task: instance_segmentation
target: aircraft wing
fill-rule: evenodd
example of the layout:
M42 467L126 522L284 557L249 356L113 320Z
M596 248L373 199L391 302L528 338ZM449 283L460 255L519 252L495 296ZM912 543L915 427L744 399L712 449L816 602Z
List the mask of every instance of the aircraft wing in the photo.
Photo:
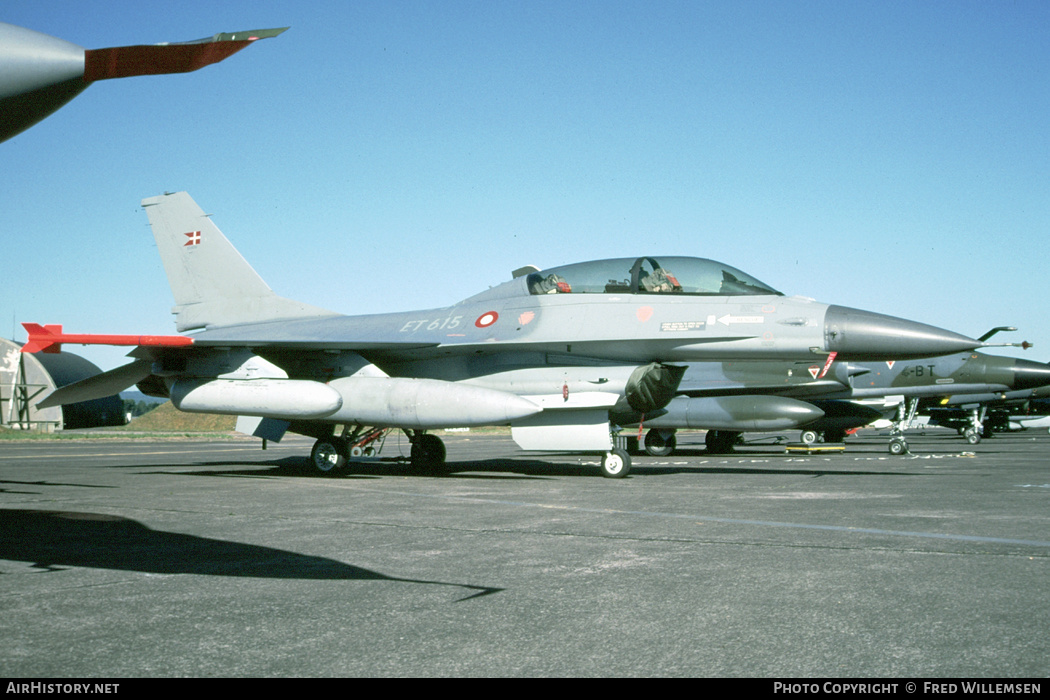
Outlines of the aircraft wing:
M147 360L137 360L131 364L58 388L36 406L40 409L106 397L115 395L150 376L152 363Z
M220 33L198 40L150 45L139 45L85 50L84 78L86 82L127 77L191 72L211 64L217 63L245 48L256 40L278 36L289 28L251 30L229 33Z
M135 76L189 72L223 60L257 40L277 36L288 28L256 30L217 34L211 37L188 42L90 49L32 30L0 22L0 142L15 136L53 113L97 81Z
M22 323L29 336L22 349L24 353L59 353L63 344L123 346L135 347L129 355L141 359L155 359L175 351L186 352L219 348L286 349L298 352L341 350L353 352L414 350L437 347L438 343L427 343L381 339L350 339L337 333L325 332L322 324L316 332L297 335L294 322L256 324L204 332L194 336L184 335L161 336L149 335L79 334L65 333L61 324ZM334 319L324 319L330 323Z
M264 350L292 350L297 363L333 363L330 350L338 349L362 365L367 362L356 351L366 354L370 350L405 350L430 347L434 344L369 341L349 343L318 335L295 340L279 330L279 324L256 324L265 328L242 327L239 338L220 336L200 343L196 337L178 335L167 336L90 334L65 334L61 325L44 325L33 323L22 323L29 336L21 352L59 353L63 344L125 346L134 347L129 354L136 361L118 368L60 388L48 395L38 406L44 408L111 396L151 377L157 367L184 365L188 362L204 363L202 367L210 367L216 357L237 349Z
M376 319L372 323L367 319L342 316L260 323L226 327L202 331L191 336L197 347L244 347L256 349L287 349L299 351L317 350L321 351L334 350L363 352L413 350L438 347L440 343L431 341L423 342L398 338L388 330L397 324L389 319Z

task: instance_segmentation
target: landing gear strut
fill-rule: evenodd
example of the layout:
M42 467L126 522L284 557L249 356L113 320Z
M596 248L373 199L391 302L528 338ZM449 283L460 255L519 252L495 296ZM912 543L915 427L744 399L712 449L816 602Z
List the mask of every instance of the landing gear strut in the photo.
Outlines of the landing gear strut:
M971 409L970 426L962 433L969 444L974 445L979 444L983 436L990 435L991 429L986 430L983 424L984 419L987 413L987 407L982 409L977 408Z
M900 455L909 453L909 447L903 435L904 431L909 427L917 412L918 406L918 398L909 398L906 403L901 403L898 412L899 420L896 421L891 428L891 438L888 447L889 453L893 455Z

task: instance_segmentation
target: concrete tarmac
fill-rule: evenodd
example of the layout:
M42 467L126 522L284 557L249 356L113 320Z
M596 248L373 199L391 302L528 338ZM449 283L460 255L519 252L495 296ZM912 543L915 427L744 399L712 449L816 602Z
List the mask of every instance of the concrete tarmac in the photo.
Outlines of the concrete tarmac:
M663 676L799 678L1044 678L1050 673L1050 440L1045 430L1001 435L973 447L946 430L910 437L912 455L889 456L885 438L870 432L849 440L845 454L789 455L767 442L725 456L707 455L700 434L680 437L681 449L669 458L636 457L630 477L618 481L599 477L596 457L522 454L505 435L444 434L454 473L443 477L414 475L407 465L389 460L365 462L335 476L314 475L307 464L311 441L291 438L264 451L249 440L97 440L0 442L0 676L29 678L412 676ZM407 442L392 432L382 456L407 453Z

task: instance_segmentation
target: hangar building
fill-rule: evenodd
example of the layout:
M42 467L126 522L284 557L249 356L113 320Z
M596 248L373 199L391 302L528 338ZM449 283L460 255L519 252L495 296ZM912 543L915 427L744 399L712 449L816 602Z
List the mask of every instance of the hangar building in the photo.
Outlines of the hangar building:
M101 370L85 358L69 352L28 354L20 352L20 344L0 338L0 426L53 432L58 430L122 425L126 422L122 399L117 395L79 403L42 409L37 409L35 405L55 389L99 374Z

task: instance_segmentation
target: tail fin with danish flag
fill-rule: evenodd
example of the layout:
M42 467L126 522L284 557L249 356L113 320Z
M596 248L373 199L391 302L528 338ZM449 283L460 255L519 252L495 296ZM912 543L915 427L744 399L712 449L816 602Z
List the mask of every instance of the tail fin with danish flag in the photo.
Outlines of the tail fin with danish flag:
M144 199L142 205L146 211L176 303L174 310L178 332L250 323L335 315L330 311L277 296L185 191Z

